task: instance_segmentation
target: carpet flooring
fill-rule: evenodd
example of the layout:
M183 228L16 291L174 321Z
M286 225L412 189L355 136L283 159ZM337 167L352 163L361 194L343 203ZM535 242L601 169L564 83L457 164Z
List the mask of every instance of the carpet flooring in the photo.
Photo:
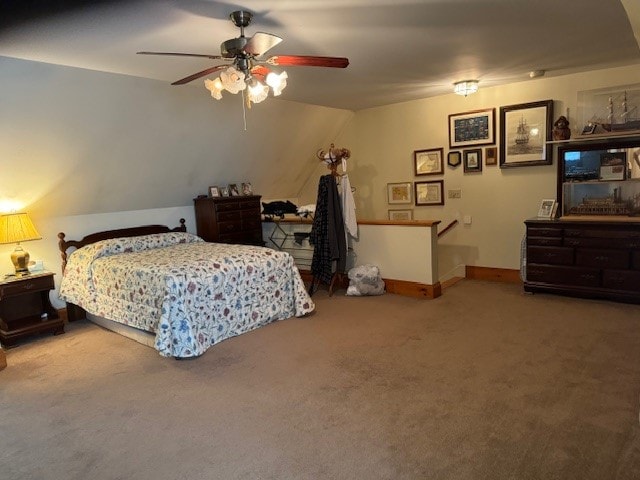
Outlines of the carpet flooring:
M3 480L142 479L520 479L632 480L640 478L640 306L539 294L527 296L518 285L463 280L434 300L420 300L387 294L379 297L345 297L340 290L331 298L322 289L314 295L318 310L308 318L284 320L219 344L197 359L177 361L160 357L155 351L84 321L69 325L65 335L37 337L7 352L8 367L0 373L0 476Z

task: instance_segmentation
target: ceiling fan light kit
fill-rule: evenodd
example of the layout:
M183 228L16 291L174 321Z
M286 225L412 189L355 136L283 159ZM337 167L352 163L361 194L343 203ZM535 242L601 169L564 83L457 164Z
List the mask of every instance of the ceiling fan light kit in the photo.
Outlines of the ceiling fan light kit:
M454 83L454 93L465 97L478 91L478 80L465 80L458 82Z
M271 56L265 59L259 58L266 52L280 43L284 39L268 33L258 32L251 37L244 36L244 28L251 23L253 13L245 11L235 11L229 16L235 26L240 28L240 37L223 41L220 47L221 55L168 52L154 52L144 51L137 54L199 57L217 60L231 60L232 64L213 66L172 83L172 85L182 85L220 71L219 77L205 80L205 87L211 92L211 96L218 100L222 99L222 91L225 90L233 94L246 90L246 100L249 107L253 103L259 103L267 99L270 90L274 96L279 96L287 85L288 74L284 71L277 73L272 71L266 66L314 66L336 68L346 68L349 63L348 58L292 55Z

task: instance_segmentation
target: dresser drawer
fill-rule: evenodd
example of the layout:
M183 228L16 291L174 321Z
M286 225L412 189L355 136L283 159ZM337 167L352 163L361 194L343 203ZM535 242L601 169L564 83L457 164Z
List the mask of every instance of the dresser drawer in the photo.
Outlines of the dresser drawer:
M527 264L526 269L526 282L537 282L588 287L596 287L600 285L600 271L597 269L570 267L547 265Z
M625 269L629 268L630 260L629 252L625 250L585 249L578 249L576 252L576 265L581 266L597 267L601 268L618 269Z
M15 295L20 295L32 291L39 291L53 289L54 285L53 276L49 274L48 276L36 277L31 278L17 282L10 282L0 286L0 298L4 298Z
M262 224L261 220L258 216L258 218L250 218L242 220L242 229L243 231L250 230L254 230L259 229L261 232Z
M218 223L218 227L220 235L229 233L240 232L242 231L242 223L239 219L235 221L227 221Z
M618 290L640 292L640 271L618 270L605 270L603 273L603 287Z
M217 214L217 219L219 222L232 221L239 220L241 217L240 211L234 210L232 211L224 211Z
M559 228L539 227L529 227L527 230L527 235L534 237L562 237L563 229Z
M228 201L230 202L216 203L215 206L216 212L224 212L231 211L240 210L240 202L238 201Z
M527 237L527 245L534 246L562 246L562 237Z
M261 210L260 203L258 200L241 200L239 203L239 208L242 210L254 210L259 214Z
M574 260L573 253L573 249L562 247L539 247L533 246L531 247L527 247L527 263L549 264L560 265L572 265Z

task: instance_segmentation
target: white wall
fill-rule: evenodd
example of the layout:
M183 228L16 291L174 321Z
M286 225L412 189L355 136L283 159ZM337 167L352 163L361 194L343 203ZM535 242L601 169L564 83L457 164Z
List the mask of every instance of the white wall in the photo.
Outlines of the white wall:
M359 111L354 119L343 131L339 146L350 147L349 173L351 184L357 188L355 195L358 219L386 219L388 209L386 183L428 180L443 178L445 189L462 189L462 199L445 199L445 206L413 207L415 219L441 220L441 230L451 221L469 214L473 223L467 227L461 223L439 239L439 270L441 281L464 265L519 269L521 239L524 234L524 220L537 214L540 199L556 197L556 161L551 165L501 169L497 166L483 166L482 173L464 174L462 166L455 169L445 166L445 175L436 177L414 177L413 150L444 147L445 158L448 151L448 114L496 107L496 139L499 143L499 107L551 99L555 101L554 119L567 113L574 133L583 127L577 116L577 91L637 83L640 78L640 65L557 77L543 78L491 88L480 88L479 92L466 98L451 94L433 98ZM300 198L314 198L317 177L306 184ZM320 169L314 175L323 174Z

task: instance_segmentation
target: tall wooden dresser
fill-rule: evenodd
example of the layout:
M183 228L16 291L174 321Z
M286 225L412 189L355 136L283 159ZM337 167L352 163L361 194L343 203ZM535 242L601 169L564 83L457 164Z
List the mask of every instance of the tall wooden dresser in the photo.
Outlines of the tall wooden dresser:
M243 244L263 246L260 195L251 195L249 196L217 197L204 197L194 199L197 234L206 241L211 242Z

